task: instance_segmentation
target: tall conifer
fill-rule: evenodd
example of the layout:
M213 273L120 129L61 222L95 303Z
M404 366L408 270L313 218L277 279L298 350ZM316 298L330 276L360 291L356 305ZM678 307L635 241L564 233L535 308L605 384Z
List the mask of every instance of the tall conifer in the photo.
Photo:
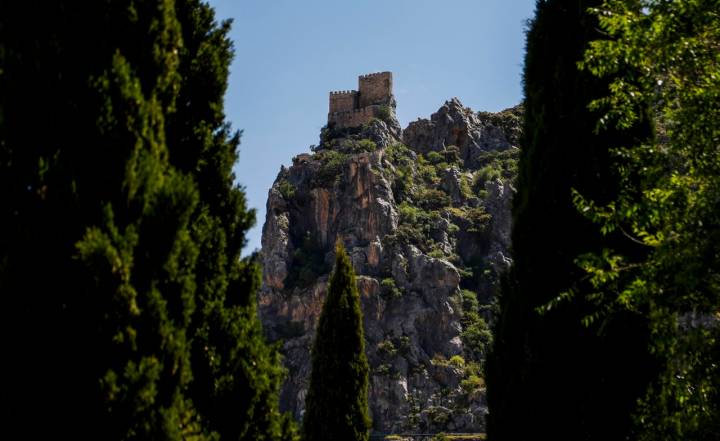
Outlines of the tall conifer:
M277 352L265 344L257 314L255 293L260 283L259 266L251 259L240 259L247 231L255 222L255 211L246 209L245 193L234 184L233 167L238 158L239 133L231 133L222 111L230 64L233 57L232 44L228 37L230 22L216 23L213 9L198 0L176 0L178 18L182 25L182 46L178 69L181 79L176 112L169 118L168 129L169 143L174 149L169 161L179 169L195 176L201 201L192 216L192 235L201 247L196 269L197 297L201 308L196 308L193 318L194 330L192 350L193 382L190 387L191 396L208 427L229 439L266 440L279 436L281 428L276 399L283 373Z
M228 131L222 105L232 53L227 24L216 24L211 8L197 1L150 0L131 2L94 1L84 3L57 0L40 2L4 2L0 8L0 203L0 290L5 300L3 322L8 372L5 398L10 408L5 429L28 438L52 437L90 439L280 439L282 427L276 403L280 377L276 353L264 344L254 302L259 277L256 264L239 258L246 231L254 221L254 213L246 208L243 191L233 183L232 167L236 159L239 135Z
M633 144L650 134L648 123L641 123L628 130L596 130L601 113L588 110L588 103L606 94L608 82L577 69L588 42L601 37L595 18L587 9L602 2L595 0L540 0L528 32L524 72L525 116L518 184L513 210L514 225L512 239L514 265L505 282L500 300L500 314L495 330L495 346L488 360L489 438L495 441L541 439L595 440L624 439L629 429L631 411L651 375L652 364L647 352L647 322L639 315L628 313L614 317L602 327L583 325L583 318L593 311L586 298L593 290L583 279L584 272L574 263L582 253L597 252L608 246L634 254L644 252L616 235L602 236L596 227L577 210L572 201L572 189L600 204L613 200L618 195L618 176L613 173L612 148ZM577 301L558 303L544 309L563 292L574 293Z
M303 419L303 438L307 441L339 440L354 441L367 441L369 437L370 420L368 414L368 387L369 365L366 357L362 314L354 271L343 246L339 243L336 247L336 258L335 267L330 279L327 294L319 321L312 353L312 370Z

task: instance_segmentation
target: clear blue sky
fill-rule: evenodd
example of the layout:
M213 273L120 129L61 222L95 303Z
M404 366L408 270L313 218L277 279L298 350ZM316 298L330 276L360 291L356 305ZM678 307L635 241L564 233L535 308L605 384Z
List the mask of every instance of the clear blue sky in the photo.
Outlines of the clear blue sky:
M398 116L403 127L419 117L427 118L448 99L456 97L475 110L497 111L518 104L521 99L521 75L525 22L532 16L535 0L210 0L219 19L233 18L232 37L236 53L225 103L227 116L234 128L243 130L240 159L235 169L238 182L246 188L249 205L257 209L257 225L249 234L245 255L259 247L267 194L282 164L289 165L293 156L308 151L310 144L317 144L321 127L327 122L328 91L357 89L357 75L380 71L393 71Z

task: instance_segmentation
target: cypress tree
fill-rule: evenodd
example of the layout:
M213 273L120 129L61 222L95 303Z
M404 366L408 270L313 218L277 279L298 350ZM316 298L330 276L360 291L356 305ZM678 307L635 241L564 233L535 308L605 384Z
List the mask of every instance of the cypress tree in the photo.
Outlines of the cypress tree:
M361 440L365 441L369 440L370 419L368 415L368 383L369 367L365 352L362 312L353 268L343 247L339 242L336 248L336 258L335 267L330 279L326 297L320 317L312 353L312 369L303 418L303 438L308 441L337 440Z
M488 434L491 440L559 439L590 440L624 439L629 430L631 412L651 376L653 364L647 350L648 337L647 322L641 315L628 312L613 317L601 326L583 324L583 319L593 312L590 300L593 289L583 278L584 273L574 262L579 255L608 248L621 249L630 256L645 252L619 235L602 236L597 226L583 216L573 204L572 189L601 205L613 200L619 191L610 151L617 147L634 145L650 133L649 123L641 122L627 130L596 130L601 113L588 110L589 102L607 93L608 79L597 79L577 66L589 41L601 38L595 18L587 9L602 4L597 0L539 0L536 5L536 15L528 30L524 74L525 110L517 194L514 201L512 241L514 264L504 283L500 299L500 312L495 329L494 349L488 358ZM575 294L573 301L550 303L562 293Z
M173 91L178 85L177 50L182 44L171 1L137 3L132 6L111 2L76 3L56 1L4 4L2 20L4 62L2 77L2 163L3 219L1 291L9 301L6 323L13 329L10 397L14 414L8 421L29 438L40 437L41 432L100 439L152 438L180 439L185 427L196 417L184 392L191 378L187 348L189 318L194 306L192 270L199 250L189 237L189 218L199 199L191 178L170 167L164 125L175 104Z
M230 64L233 57L232 45L227 35L230 29L230 22L216 23L213 9L198 0L178 0L176 9L182 28L183 46L180 51L179 71L181 79L176 111L169 120L168 134L173 153L169 159L179 169L193 175L198 185L201 201L192 216L192 235L201 246L196 271L197 297L201 308L196 308L193 318L195 324L192 350L193 382L190 387L191 396L205 423L224 438L261 440L274 439L283 432L276 397L282 380L283 372L277 351L265 344L257 314L255 294L260 282L260 269L253 259L241 259L241 251L245 243L245 234L255 221L254 210L247 210L244 192L234 184L233 167L238 158L239 133L230 131L223 112L223 104Z
M195 1L150 0L126 3L107 1L83 3L56 0L45 2L4 2L0 11L0 183L3 203L0 209L0 290L5 297L3 339L9 355L6 396L11 408L6 429L34 439L47 432L56 437L104 439L280 439L283 428L276 402L281 373L276 352L264 343L254 301L259 278L257 264L239 258L246 231L254 221L254 213L246 208L243 191L234 184L233 170L240 134L230 132L221 106L232 52L227 35L229 24L216 24L210 7Z

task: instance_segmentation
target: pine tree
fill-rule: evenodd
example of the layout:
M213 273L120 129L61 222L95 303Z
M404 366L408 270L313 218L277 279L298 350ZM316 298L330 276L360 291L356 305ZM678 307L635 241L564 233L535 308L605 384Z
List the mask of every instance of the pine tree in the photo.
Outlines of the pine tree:
M0 11L0 185L3 203L0 209L0 290L6 298L3 335L9 357L6 396L11 408L6 429L37 439L46 431L54 437L107 439L280 439L283 426L276 403L280 379L277 353L264 343L254 301L259 275L256 263L239 259L245 233L254 221L254 213L246 208L244 194L233 182L232 167L237 157L239 134L230 133L221 107L232 53L227 34L229 24L216 25L210 8L196 1L76 2L58 0L45 2L4 2Z
M610 152L615 147L633 145L650 134L650 125L642 121L626 130L596 130L601 114L588 109L589 102L606 94L608 80L599 80L577 66L589 41L603 37L597 30L597 20L587 9L602 2L593 0L540 0L536 6L536 15L527 34L527 48L524 71L525 115L517 192L514 202L512 240L514 264L503 285L493 350L488 359L488 436L493 440L558 439L589 440L624 439L629 430L631 412L652 375L653 364L647 350L648 338L647 321L641 314L627 311L602 324L586 326L586 317L593 312L590 301L594 291L575 262L580 255L610 247L625 250L630 256L644 253L643 248L615 234L604 236L573 204L573 191L601 204L614 199L618 193L618 179ZM563 292L575 297L572 302L554 302Z
M335 267L330 279L326 298L319 321L312 353L312 370L303 419L303 439L316 441L329 440L369 440L370 420L368 414L368 383L369 367L365 352L362 312L353 268L343 247L339 242L336 248L336 260Z

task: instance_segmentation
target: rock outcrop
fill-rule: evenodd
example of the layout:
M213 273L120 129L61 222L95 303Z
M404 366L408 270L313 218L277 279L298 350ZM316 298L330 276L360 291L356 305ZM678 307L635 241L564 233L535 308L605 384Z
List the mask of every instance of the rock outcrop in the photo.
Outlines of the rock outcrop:
M367 354L371 365L370 406L375 432L424 431L482 432L486 410L482 366L490 334L488 328L499 273L509 264L510 203L513 192L519 107L496 114L477 114L454 99L446 103L431 119L413 123L402 133L393 112L383 120L375 119L361 127L340 129L325 127L314 153L297 155L290 168L282 168L269 194L262 240L263 284L259 300L261 316L269 338L281 341L289 374L281 396L282 406L301 418L310 370L310 348L325 294L336 240L343 241L355 268L363 307Z
M430 119L420 119L410 123L403 133L403 142L417 152L424 154L434 151L441 151L451 145L457 146L460 150L461 159L469 166L477 166L479 156L486 152L505 150L518 143L519 129L519 119L518 108L510 109L499 114L483 113L479 114L464 106L456 97L445 103Z

